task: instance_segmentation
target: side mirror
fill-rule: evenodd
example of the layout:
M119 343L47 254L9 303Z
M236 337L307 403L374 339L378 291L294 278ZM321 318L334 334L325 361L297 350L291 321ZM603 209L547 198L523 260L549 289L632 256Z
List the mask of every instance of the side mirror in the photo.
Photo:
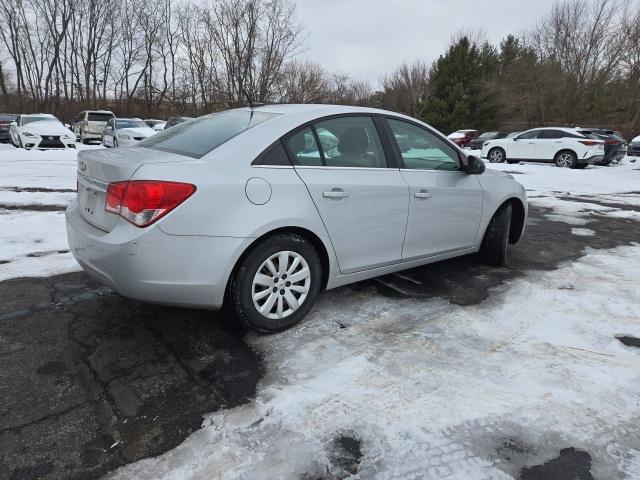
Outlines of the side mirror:
M513 141L517 141L518 139L518 137L513 137Z
M467 167L466 172L469 174L474 174L478 175L483 173L486 169L484 162L478 157L473 155L467 156Z

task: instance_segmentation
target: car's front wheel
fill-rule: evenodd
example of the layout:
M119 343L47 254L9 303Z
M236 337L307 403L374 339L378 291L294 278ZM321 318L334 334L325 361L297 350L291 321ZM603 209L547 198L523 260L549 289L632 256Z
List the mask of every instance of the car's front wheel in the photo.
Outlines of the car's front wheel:
M284 330L296 324L304 318L311 308L320 289L322 276L322 268L319 255L311 243L301 236L293 234L282 234L271 237L256 245L242 261L232 279L230 290L230 303L239 319L245 326L264 333L271 333Z
M502 148L495 147L490 150L488 154L488 158L491 163L500 163L504 162L506 157L505 152Z
M511 226L512 208L512 204L506 204L494 215L489 224L483 238L479 253L481 261L487 264L495 266L501 266L506 263L507 255L507 248Z

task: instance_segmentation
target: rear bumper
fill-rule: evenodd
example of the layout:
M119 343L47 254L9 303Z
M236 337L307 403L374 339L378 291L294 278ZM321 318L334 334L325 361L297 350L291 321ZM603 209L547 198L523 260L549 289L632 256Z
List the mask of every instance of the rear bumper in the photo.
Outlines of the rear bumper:
M108 233L93 227L80 216L75 200L66 211L67 232L70 249L77 261L86 272L99 282L112 288L125 297L157 304L210 309L220 308L223 302L227 281L235 263L245 245L249 243L250 239L226 237L180 236L166 234L156 225L144 229L140 229L123 221Z

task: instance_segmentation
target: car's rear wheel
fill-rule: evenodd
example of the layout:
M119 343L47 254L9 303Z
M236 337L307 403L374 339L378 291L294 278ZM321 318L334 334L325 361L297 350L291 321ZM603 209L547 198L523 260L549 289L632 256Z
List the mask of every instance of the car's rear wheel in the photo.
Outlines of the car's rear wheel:
M232 280L230 291L230 302L239 319L245 326L264 333L272 333L287 329L301 321L310 310L320 289L322 275L320 258L313 245L301 236L293 234L282 234L269 238L255 246L241 262Z
M501 266L506 263L507 255L507 247L511 225L512 211L512 204L507 204L498 211L491 220L483 238L479 252L479 256L482 262L494 266Z
M488 154L488 158L491 163L500 163L504 162L506 157L505 152L502 148L495 147L490 150Z
M555 157L554 162L557 167L564 168L575 168L577 162L577 158L574 152L568 151L560 151Z

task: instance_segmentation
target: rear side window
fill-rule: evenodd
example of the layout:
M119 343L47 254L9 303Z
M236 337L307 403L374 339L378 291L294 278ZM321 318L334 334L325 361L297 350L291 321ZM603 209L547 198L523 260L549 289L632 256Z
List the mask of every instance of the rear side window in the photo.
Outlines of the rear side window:
M558 139L563 138L565 132L563 132L556 130L541 130L538 135L538 139Z
M293 157L296 165L305 166L322 166L323 164L321 154L313 132L309 126L299 131L292 135L286 140L287 146Z
M138 146L173 153L194 158L199 158L208 153L227 141L255 126L279 115L274 113L246 110L231 110L198 118L172 127L154 135L140 142Z
M89 121L100 122L106 122L113 118L113 115L108 113L99 113L89 112L87 116L87 120Z

